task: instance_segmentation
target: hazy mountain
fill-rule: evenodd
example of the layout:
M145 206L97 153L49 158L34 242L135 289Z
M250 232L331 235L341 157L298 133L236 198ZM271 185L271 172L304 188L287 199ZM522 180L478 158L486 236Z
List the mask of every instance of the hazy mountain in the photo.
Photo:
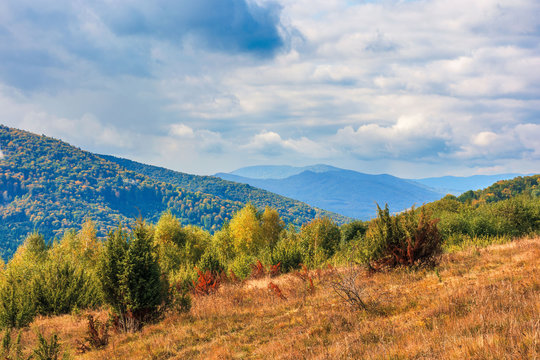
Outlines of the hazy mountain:
M245 167L232 171L230 174L253 179L282 179L299 174L305 171L311 171L317 173L330 171L343 170L335 167L323 164L311 165L313 166L298 167L283 165L266 165Z
M313 206L319 207L345 215L365 219L374 216L375 212L374 202L381 204L388 203L393 211L399 211L408 208L414 204L419 205L425 202L436 200L447 194L459 195L469 190L474 190L484 188L498 181L513 178L521 174L478 175L467 177L460 177L450 176L415 179L403 179L388 175L370 175L350 170L346 170L322 164L302 167L265 165L245 167L228 173L219 173L215 175L220 178L243 183L303 201Z
M220 178L237 182L241 182L305 202L310 205L322 208L348 216L363 219L368 219L375 216L375 203L383 204L388 203L392 211L400 211L410 207L414 204L418 205L439 199L444 195L431 189L424 185L408 180L401 179L390 175L371 175L343 169L333 168L323 172L304 171L295 175L280 179L254 179L231 174L221 173L215 174Z

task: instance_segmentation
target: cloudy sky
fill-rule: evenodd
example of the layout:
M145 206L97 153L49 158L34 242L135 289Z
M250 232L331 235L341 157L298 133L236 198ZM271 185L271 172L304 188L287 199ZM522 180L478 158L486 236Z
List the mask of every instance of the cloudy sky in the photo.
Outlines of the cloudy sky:
M484 174L508 172L540 173L540 2L536 0L362 0L179 0L157 1L129 0L9 0L0 2L0 123L59 138L86 150L115 155L191 173L208 174L256 164L306 165L324 163L369 173L388 173L405 177Z

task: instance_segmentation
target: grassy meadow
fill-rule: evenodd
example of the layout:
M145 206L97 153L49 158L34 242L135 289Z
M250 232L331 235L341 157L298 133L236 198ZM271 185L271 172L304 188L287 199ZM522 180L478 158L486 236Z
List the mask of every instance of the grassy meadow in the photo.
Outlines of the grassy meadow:
M211 295L194 297L191 310L187 313L168 313L159 323L147 325L138 333L112 333L108 345L101 349L80 353L79 344L87 335L86 312L54 317L38 317L23 332L23 349L34 349L37 340L35 334L38 329L46 335L57 333L63 350L79 359L269 359L534 359L540 357L540 237L533 237L481 248L473 246L443 255L438 267L413 269L403 268L373 273L363 269L355 269L366 309L352 307L336 294L331 284L338 276L346 276L350 268L330 268L286 274L275 278L265 277L234 284L227 284ZM95 317L104 320L108 317L106 311L92 311ZM284 298L280 298L268 285L271 281L279 288Z

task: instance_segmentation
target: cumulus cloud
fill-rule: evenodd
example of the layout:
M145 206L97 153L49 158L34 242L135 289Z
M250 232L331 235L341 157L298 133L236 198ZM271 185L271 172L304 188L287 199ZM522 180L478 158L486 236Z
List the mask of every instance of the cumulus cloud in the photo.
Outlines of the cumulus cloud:
M205 129L195 130L185 124L179 123L181 124L171 124L169 134L181 141L183 146L188 146L192 148L192 151L201 152L212 154L223 152L225 148L231 146L228 142L223 140L222 136L218 133ZM173 140L174 144L178 144L177 140ZM174 147L177 145L171 145Z
M282 140L280 135L274 132L264 131L252 137L251 141L247 144L245 146L246 149L254 151L268 155L279 155L283 153L284 149L284 144Z
M430 121L421 115L401 116L394 125L384 126L374 123L359 126L355 131L351 125L338 130L333 140L337 145L361 158L399 158L404 159L413 156L419 158L434 158L449 148L447 142L450 138L449 130L435 121Z
M534 161L540 158L540 141L538 140L540 135L540 125L530 124L519 124L514 127L507 127L498 131L484 131L474 134L470 138L470 142L464 144L459 151L451 155L457 158L478 161L478 160L487 161L495 159L526 159Z
M312 158L326 158L337 155L337 152L332 148L324 144L319 143L305 137L303 137L296 139L283 139L278 133L270 131L263 131L253 136L249 142L241 147L244 149L269 156L290 155L300 155Z
M172 124L170 129L170 133L175 136L189 138L193 138L194 136L194 132L192 128L184 124Z

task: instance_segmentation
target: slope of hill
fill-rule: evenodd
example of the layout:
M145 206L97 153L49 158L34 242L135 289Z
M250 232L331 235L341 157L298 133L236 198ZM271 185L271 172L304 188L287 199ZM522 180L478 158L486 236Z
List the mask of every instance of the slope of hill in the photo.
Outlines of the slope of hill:
M314 208L300 201L289 198L261 189L245 184L226 180L213 176L199 176L175 171L164 168L140 163L130 160L107 155L98 155L105 159L118 164L124 168L144 175L155 180L173 184L190 191L206 193L223 199L247 203L249 202L262 210L265 206L269 206L277 210L285 221L291 223L298 225L316 216L327 216L340 224L350 221L351 219L341 215L317 208Z
M246 201L234 201L207 194L187 190L176 185L152 179L142 174L127 170L118 164L91 153L81 150L61 141L0 125L0 147L4 156L0 159L0 243L3 257L9 257L28 233L37 230L47 238L57 236L66 229L78 227L87 219L94 219L101 237L120 222L127 223L140 216L150 221L156 221L162 212L169 209L185 224L197 225L211 231L219 229L223 223L231 218L233 213L242 207ZM320 212L310 207L299 205L290 209L287 220L303 223L317 216Z
M67 228L78 227L88 218L96 220L101 236L120 222L126 223L139 216L154 221L165 209L170 209L186 224L195 224L210 230L217 228L243 205L238 202L223 200L206 194L190 192L173 185L152 180L143 175L128 171L116 164L52 138L40 136L23 131L0 126L0 142L4 156L0 161L0 219L0 241L5 255L12 253L26 234L34 230L41 232L48 238L55 236Z
M388 203L393 210L400 211L410 207L414 204L420 205L425 202L435 201L444 195L436 192L421 184L388 175L370 175L348 170L337 169L323 172L304 171L299 174L282 179L256 179L241 177L236 175L221 173L215 175L221 178L232 181L244 183L302 201L310 205L322 208L348 216L363 219L368 219L375 216L375 202L381 204Z
M496 202L514 197L523 194L528 195L534 198L540 198L540 174L529 176L519 176L513 179L507 180L500 180L484 189L474 191L470 190L457 197L462 202L485 203Z
M521 174L499 174L495 175L477 175L466 177L447 176L416 179L411 179L411 180L425 185L437 190L439 192L455 195L457 196L469 190L476 190L485 188L498 181L512 179L518 176L524 176Z

